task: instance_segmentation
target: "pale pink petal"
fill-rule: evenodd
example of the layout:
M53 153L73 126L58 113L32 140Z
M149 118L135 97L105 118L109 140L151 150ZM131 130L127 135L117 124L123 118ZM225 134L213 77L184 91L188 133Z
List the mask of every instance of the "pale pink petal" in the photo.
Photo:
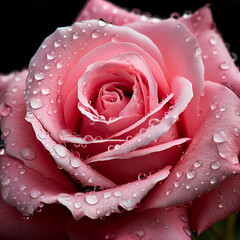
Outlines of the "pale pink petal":
M16 73L12 75L12 79L10 80L5 92L0 101L1 115L1 123L2 139L4 140L6 148L6 152L10 155L16 158L21 160L27 167L32 169L50 178L54 179L63 186L67 186L71 189L75 189L72 183L67 179L65 175L58 170L55 163L52 160L48 153L37 139L31 125L24 119L26 112L25 105L24 96L23 92L25 88L25 82L27 74L27 69L22 72Z
M197 232L199 234L204 231L211 226L227 217L232 214L240 210L240 204L239 200L240 196L240 185L239 187L240 180L240 176L237 175L222 184L222 186L213 190L206 195L204 195L194 201L191 207L191 215L193 230L194 228Z
M27 80L27 87L25 96L27 109L30 112L34 113L38 118L40 117L44 128L50 131L53 138L59 141L61 141L58 135L59 130L65 129L62 113L63 108L62 103L62 99L59 94L65 82L67 76L77 63L81 58L93 49L106 43L113 41L113 37L117 42L129 42L134 43L147 52L162 65L163 65L161 55L156 47L149 38L127 27L119 27L108 24L103 25L95 20L78 23L75 23L72 27L60 28L45 40L31 61L29 67L29 74ZM65 94L68 95L73 87ZM79 78L71 80L77 82Z
M192 137L196 129L196 123L198 115L198 108L199 100L203 90L204 84L204 68L201 56L201 50L199 46L198 42L196 38L184 25L173 19L168 19L155 24L145 23L135 23L128 25L133 29L149 37L155 44L159 49L163 57L165 65L168 70L170 76L170 80L176 76L181 76L186 78L192 83L193 87L193 93L194 97L186 110L184 111L183 116L185 126L188 136Z
M41 124L33 114L27 114L26 120L32 123L35 132L36 132L38 140L42 143L44 147L48 150L55 161L57 165L61 167L84 184L88 186L95 186L112 187L116 185L111 181L96 171L85 164L82 159L75 155L67 149L64 145L58 144L55 142L42 126Z
M171 167L168 166L143 180L139 180L109 189L96 192L92 192L71 194L60 194L58 197L58 201L62 204L69 208L72 213L74 218L78 220L84 216L87 216L93 219L96 219L102 217L109 216L113 213L120 213L119 206L128 211L133 210L142 199L155 185L158 182L166 178L168 175Z
M122 8L107 1L101 0L89 0L77 17L75 21L79 22L84 20L97 19L103 19L109 22L113 22L116 25L123 25L127 23L136 22L146 22L144 21L154 22L155 19L152 19L146 16L135 14L134 12L130 12Z
M41 206L41 203L45 203L49 204L53 203L57 201L57 195L65 191L69 191L58 185L53 179L49 179L35 171L24 166L22 162L8 155L2 155L0 164L1 166L0 174L1 182L1 193L4 201L13 206L17 208L24 216L28 216L33 214L35 210Z
M11 72L10 74L0 74L0 98L1 98L5 91L10 81L16 77L18 81L18 77L16 73L15 75L15 72Z
M202 50L202 54L205 70L205 79L225 85L235 92L240 97L240 89L239 84L240 78L239 71L238 67L234 64L234 60L231 56L220 33L217 30L214 22L212 17L211 10L207 6L202 8L191 16L187 18L180 18L179 21L185 24L197 37L200 46Z
M200 108L201 114L198 123L198 131L196 132L192 141L186 152L171 173L162 186L157 189L150 197L145 207L164 207L173 205L186 203L191 201L200 195L216 187L221 184L229 178L240 172L239 162L238 157L240 145L240 119L239 114L240 106L240 102L237 96L229 89L219 84L210 82L206 82L205 93L200 102Z
M27 217L23 217L23 215L17 211L17 209L10 205L5 203L0 196L0 219L1 217L0 233L1 239L13 240L18 239L34 239L39 240L46 239L55 239L64 240L68 239L68 235L66 230L65 223L68 214L63 206L54 204L55 205L47 205L42 208L37 209L37 212L33 216Z
M172 90L175 95L175 105L172 106L172 109L168 111L163 118L159 120L154 124L149 127L144 133L141 133L125 143L122 144L117 148L107 152L101 153L95 156L91 157L88 161L97 161L97 159L109 159L114 156L127 153L148 145L152 142L157 139L165 133L169 131L169 130L176 122L180 115L185 109L193 96L191 83L186 79L182 77L175 77L172 81Z
M102 220L82 219L77 222L71 219L70 218L67 224L67 229L71 240L78 240L81 235L85 240L100 239L114 239L118 240L149 239L155 240L159 239L184 240L190 240L191 233L188 213L187 208L182 207L171 209L171 211L163 209L153 209L145 211L141 213L131 211L130 213L126 212L121 214L113 215Z

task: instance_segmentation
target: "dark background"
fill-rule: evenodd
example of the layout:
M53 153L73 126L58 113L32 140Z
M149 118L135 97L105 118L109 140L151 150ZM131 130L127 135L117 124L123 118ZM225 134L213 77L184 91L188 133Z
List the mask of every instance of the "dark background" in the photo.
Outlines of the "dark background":
M0 10L1 8L0 21L1 32L0 37L0 73L7 73L13 70L20 70L28 65L29 61L45 38L49 35L58 27L71 25L73 21L85 3L85 0L80 0L76 1L72 0L63 1L48 0L8 1L4 1L0 1ZM178 12L182 14L187 10L195 11L202 6L210 2L215 21L219 30L222 34L226 42L231 46L230 51L237 53L240 57L240 36L239 31L240 0L204 0L194 0L190 1L184 0L165 0L159 1L155 0L139 1L123 0L112 0L112 2L120 6L130 9L137 8L142 10L142 12L149 12L162 18L167 18L173 12ZM236 63L239 65L239 61Z

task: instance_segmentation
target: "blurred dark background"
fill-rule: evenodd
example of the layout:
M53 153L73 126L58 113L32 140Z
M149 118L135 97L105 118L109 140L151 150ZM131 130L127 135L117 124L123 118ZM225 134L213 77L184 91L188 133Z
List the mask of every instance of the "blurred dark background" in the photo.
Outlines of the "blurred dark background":
M0 73L7 73L13 70L20 70L28 65L29 61L45 38L49 35L58 27L71 25L73 21L87 0L80 0L76 1L72 0L63 1L49 0L24 0L22 1L0 1L0 8L1 9L0 20L1 31L0 38ZM182 15L186 10L195 11L206 3L211 3L211 7L217 27L224 37L225 42L229 43L231 52L236 52L240 57L240 35L238 32L240 20L239 21L240 11L240 0L208 0L189 1L185 0L167 0L163 1L149 0L145 1L119 0L112 0L112 2L120 6L130 9L136 8L144 12L149 12L153 15L157 15L163 18L167 18L173 12L178 12ZM239 65L239 61L236 63Z

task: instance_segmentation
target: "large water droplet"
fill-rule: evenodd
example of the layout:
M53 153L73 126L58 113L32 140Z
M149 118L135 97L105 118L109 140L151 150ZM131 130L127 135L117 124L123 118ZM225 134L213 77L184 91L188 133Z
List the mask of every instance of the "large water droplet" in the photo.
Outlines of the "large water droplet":
M35 188L33 188L30 192L30 196L35 199L43 195L43 193L39 190Z
M200 56L202 53L202 51L200 47L196 47L194 51L194 53L196 56Z
M79 207L80 209L82 205L80 201L75 201L73 204L75 208L79 209Z
M30 100L30 105L33 109L37 109L42 107L43 106L43 102L40 98L34 97Z
M103 19L99 19L98 22L99 26L103 27L108 23Z
M98 203L100 199L97 195L92 194L88 194L88 196L87 194L85 199L88 204L94 205Z
M50 60L54 59L56 57L56 53L52 51L49 51L46 56L47 56L47 59Z
M34 77L37 81L42 80L43 80L45 76L44 77L44 73L40 72L39 73L35 73L34 76Z
M215 161L216 162L212 162L210 165L213 170L216 170L220 168L221 167L221 163L219 161Z
M70 158L70 163L73 168L76 168L80 167L80 160L76 158Z
M20 150L20 153L23 158L27 160L34 160L36 158L36 154L34 150L28 145L26 146Z
M217 182L217 178L216 177L212 177L214 178L211 178L210 182L211 184L215 184Z
M5 176L1 179L3 180L1 181L3 186L4 186L8 185L11 181L11 178L7 176Z
M231 67L230 66L228 62L224 62L219 65L222 70L227 70Z
M57 154L59 156L63 158L66 157L67 153L67 149L63 146L59 144L58 144L53 147L53 148Z
M94 38L95 39L100 37L100 32L97 28L97 30L94 30L91 34L92 38Z
M226 135L224 131L218 131L220 132L215 132L213 135L213 139L215 143L221 143L226 141Z
M191 230L187 227L185 226L182 228L184 232L185 232L187 236L191 237Z
M215 37L211 37L209 40L210 44L215 46L215 44L216 46L218 42L216 37L214 36Z
M188 170L186 173L188 179L192 179L196 177L196 171L192 170Z
M116 191L112 194L117 197L121 197L122 195L123 194L119 191Z

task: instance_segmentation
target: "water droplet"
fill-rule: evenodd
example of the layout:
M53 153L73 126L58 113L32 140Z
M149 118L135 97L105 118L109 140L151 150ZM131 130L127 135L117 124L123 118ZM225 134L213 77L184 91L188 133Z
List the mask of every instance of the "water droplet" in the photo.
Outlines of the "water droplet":
M138 176L138 180L142 180L147 179L147 174L143 173L140 173Z
M41 196L42 194L43 196L43 193L37 189L35 188L33 188L30 192L30 196L35 199Z
M136 235L140 237L143 237L145 234L144 230L140 230L136 232Z
M120 150L121 146L122 145L116 144L114 148L116 150Z
M57 80L58 85L62 85L64 82L64 78L61 76L59 76Z
M9 115L12 111L11 107L5 103L4 103L0 105L0 112L1 116L5 117L9 116Z
M50 89L48 88L42 88L41 92L42 92L43 95L48 95L50 93Z
M79 209L79 207L80 209L82 205L80 201L75 201L73 204L75 208Z
M217 38L214 36L215 37L211 37L209 40L210 44L214 46L218 44Z
M157 118L154 118L150 119L148 123L150 127L158 125L160 122L161 121Z
M184 232L185 232L187 236L191 237L191 230L187 227L185 226L182 228Z
M76 158L70 158L70 163L73 168L76 168L80 167L80 160Z
M74 32L72 36L74 40L78 39L79 37L79 33L78 32Z
M100 32L97 28L97 30L94 30L91 34L92 38L95 39L99 38L100 36Z
M203 163L201 160L196 160L194 163L194 167L197 168L201 167Z
M104 198L106 198L106 199L111 197L112 196L111 192L105 192L104 194Z
M110 41L118 41L119 35L117 34L115 34L111 36Z
M170 187L167 191L166 189L166 194L167 196L171 194L172 193L172 189Z
M179 180L177 180L174 182L174 186L177 188L180 187L181 183Z
M179 178L183 176L183 172L184 171L180 170L176 172L176 176Z
M122 195L123 194L119 191L116 191L112 194L117 197L121 197Z
M215 132L213 135L213 139L215 143L221 143L226 141L226 135L224 131L218 131L220 132Z
M103 19L102 18L98 20L98 22L99 26L103 27L108 23Z
M107 233L105 237L106 240L114 240L116 236L114 235L116 234L111 233Z
M222 70L227 70L231 67L230 66L228 62L224 62L219 65Z
M1 181L3 186L4 186L8 185L11 181L11 178L7 176L5 176L1 179L3 180Z
M238 116L240 116L240 110L238 108L236 111L235 109L235 114Z
M56 56L55 52L53 51L49 51L46 56L47 56L47 59L50 60L54 59Z
M217 182L217 178L216 177L212 177L214 178L211 178L210 182L211 184L215 184Z
M221 167L221 163L219 161L215 161L216 162L212 162L210 165L213 170L216 170L220 168Z
M36 158L36 154L34 150L28 145L26 146L20 150L20 154L24 159L29 160L34 160Z
M39 73L35 73L34 76L34 77L37 81L42 80L43 80L45 76L44 77L44 73L40 72Z
M218 208L223 208L224 207L224 203L222 202L221 203L220 202L218 206L220 207Z
M59 69L63 67L64 65L62 61L58 61L56 64L56 68Z
M179 215L179 218L182 222L187 223L188 223L188 217L185 215Z
M59 39L54 41L54 46L57 48L61 46L61 40Z
M188 179L192 179L196 177L196 171L192 170L188 170L186 173Z
M218 107L218 103L217 102L213 102L210 106L211 110L214 110Z
M44 104L43 102L40 98L34 97L30 100L30 105L33 109L37 109L42 107Z
M97 195L91 194L87 194L85 198L86 202L89 204L93 205L97 204L100 200L100 199Z
M8 128L4 128L3 130L2 128L2 133L3 137L7 137L10 133L12 131Z
M202 51L200 47L196 47L194 51L194 53L196 56L200 56L202 53Z
M67 149L63 146L59 144L58 144L53 147L53 148L57 154L59 156L63 158L66 157L67 153Z

